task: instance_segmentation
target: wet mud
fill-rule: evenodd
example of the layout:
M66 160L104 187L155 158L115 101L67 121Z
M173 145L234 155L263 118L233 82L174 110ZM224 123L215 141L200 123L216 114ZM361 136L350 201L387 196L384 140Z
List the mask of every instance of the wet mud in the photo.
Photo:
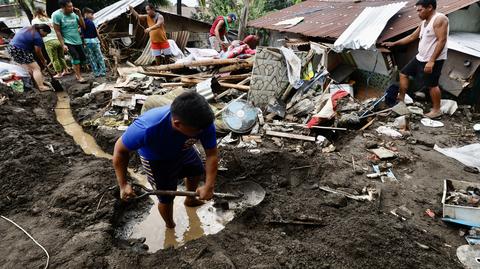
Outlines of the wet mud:
M109 160L85 154L55 118L56 94L50 93L21 95L7 91L10 100L0 107L0 183L2 190L0 197L0 213L16 221L28 231L51 253L51 268L364 268L462 268L455 255L456 248L466 243L458 235L458 227L447 226L439 220L425 216L424 211L428 208L441 215L441 196L443 179L448 178L471 181L479 181L455 161L440 155L427 146L365 135L361 133L347 134L337 139L337 152L321 154L314 144L301 144L293 149L279 149L268 144L257 153L235 148L222 148L221 153L223 171L219 173L218 183L248 180L258 183L266 190L266 196L262 203L240 213L218 233L200 237L176 248L170 247L150 254L144 246L146 242L140 232L136 240L121 240L115 235L122 216L127 212L136 212L136 219L145 220L154 203L146 201L132 204L121 203L110 188L115 185L115 176ZM44 253L19 231L8 223L0 221L0 268L40 268L45 262ZM369 169L371 163L365 145L373 140L379 143L393 142L400 155L393 163L399 182L381 183L353 171L351 160L353 155L358 167ZM83 103L78 98L89 90L66 84L72 101L73 115L77 121L81 122L99 112L108 96ZM468 142L475 139L462 137L454 139L448 133L456 130L455 121L461 121L454 117L443 132L420 128L415 134L416 139L427 144L454 145ZM366 185L381 188L381 198L371 202L356 201L320 190L319 186L327 186L358 195ZM155 234L165 239L156 248L164 248L173 237L177 243L198 233L192 230L207 229L186 209L190 229L180 228L169 234ZM111 153L116 134L103 135L97 129L85 128L106 152ZM393 216L389 211L403 205L413 213L405 221Z

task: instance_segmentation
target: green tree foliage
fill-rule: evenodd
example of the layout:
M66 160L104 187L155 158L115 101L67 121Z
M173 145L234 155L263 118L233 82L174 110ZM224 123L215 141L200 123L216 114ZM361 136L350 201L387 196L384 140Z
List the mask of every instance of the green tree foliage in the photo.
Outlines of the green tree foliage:
M230 13L234 13L239 16L244 5L243 0L206 0L205 5L200 12L194 15L194 18L210 23L212 23L217 16L224 16ZM263 16L269 12L282 9L298 3L302 0L250 0L249 13L248 20L252 20Z

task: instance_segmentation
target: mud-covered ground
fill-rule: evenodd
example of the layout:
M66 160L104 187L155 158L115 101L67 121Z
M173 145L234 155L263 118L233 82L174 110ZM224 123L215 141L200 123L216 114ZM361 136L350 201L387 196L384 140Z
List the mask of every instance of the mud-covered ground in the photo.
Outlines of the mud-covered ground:
M219 181L252 180L263 186L267 192L265 200L259 205L246 211L231 222L220 233L200 238L177 249L166 249L150 255L112 237L118 217L127 208L120 204L108 188L115 185L114 173L109 160L99 159L84 154L56 121L54 110L56 99L55 93L42 93L16 94L1 89L3 95L8 94L10 101L0 106L0 187L0 214L12 219L25 228L48 250L51 256L51 268L359 268L462 268L455 255L456 248L466 243L458 234L458 227L447 226L440 220L424 216L425 209L432 209L441 217L441 197L444 178L479 182L478 175L466 173L461 164L438 153L430 147L434 142L442 146L462 145L478 141L477 137L460 130L462 125L468 126L461 114L443 118L446 128L430 129L417 124L418 129L412 131L415 140L394 140L376 135L374 131L377 122L364 133L354 132L342 135L334 143L337 148L336 152L322 154L315 144L305 143L293 150L286 146L281 150L265 139L265 145L258 154L235 148L222 148L222 165L229 170L220 172ZM46 259L42 251L26 235L9 223L0 218L0 268L41 268ZM398 183L380 183L352 170L352 155L358 168L370 168L371 156L365 145L373 143L389 143L388 147L398 149L399 157L392 161ZM68 86L75 117L81 121L100 111L108 100L108 94L87 101L75 99L90 91L88 86ZM371 202L361 202L321 191L318 186L326 186L357 194L366 186L375 186L381 189L381 198ZM106 151L111 151L117 133L107 133L87 127ZM413 214L404 221L388 213L399 206L406 206ZM285 224L299 219L314 220L315 225Z

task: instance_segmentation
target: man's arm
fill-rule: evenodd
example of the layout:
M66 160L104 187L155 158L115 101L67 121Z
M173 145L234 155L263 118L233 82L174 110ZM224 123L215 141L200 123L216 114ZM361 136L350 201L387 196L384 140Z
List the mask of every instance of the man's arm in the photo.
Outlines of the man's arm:
M206 177L205 184L197 189L197 193L199 194L199 199L204 200L209 200L213 197L213 193L217 175L218 165L218 150L216 147L212 149L205 149L206 157Z
M215 35L217 39L220 43L221 44L223 44L224 40L221 39L220 34L220 30L224 24L225 23L224 20L220 20L217 25L215 29Z
M46 66L46 60L43 55L42 50L42 48L38 46L34 46L35 53L39 60L42 68L45 68Z
M388 47L392 47L401 45L405 45L410 43L413 42L419 38L420 34L420 27L416 27L418 28L411 34L397 41L393 42L383 42L382 45Z
M75 15L76 14L79 18L79 24L81 28L82 29L86 29L86 25L85 24L84 19L81 12L78 8L74 8Z
M143 19L144 19L148 16L146 15L139 15L134 8L135 7L130 6L129 7L131 14L132 15L138 20Z
M114 152L112 162L113 160L113 165L120 190L120 195L121 199L126 200L135 196L132 188L130 184L128 184L126 178L129 159L129 154L130 152L122 142L122 136L117 141L114 148Z
M443 17L440 17L434 21L433 29L437 39L437 44L433 53L428 63L425 65L424 72L428 74L432 73L434 64L436 60L440 55L442 51L445 47L447 42L448 30L448 20L446 17L442 16Z
M68 50L68 47L65 45L63 35L62 37L61 30L60 25L59 25L55 23L54 24L54 29L56 33L58 39L61 45L65 52L69 51Z
M161 27L164 23L164 17L160 14L158 14L158 16L156 24L151 27L146 28L145 31L147 33L148 33Z

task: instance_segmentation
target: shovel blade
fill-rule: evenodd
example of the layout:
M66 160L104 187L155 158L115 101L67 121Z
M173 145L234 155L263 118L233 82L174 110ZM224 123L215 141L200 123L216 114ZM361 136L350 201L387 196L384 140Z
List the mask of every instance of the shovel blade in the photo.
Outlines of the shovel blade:
M260 185L252 181L241 181L237 182L233 182L225 183L218 188L223 192L232 193L230 194L238 195L238 198L232 199L228 199L229 208L234 210L239 209L243 209L256 206L262 202L265 197L266 192Z

